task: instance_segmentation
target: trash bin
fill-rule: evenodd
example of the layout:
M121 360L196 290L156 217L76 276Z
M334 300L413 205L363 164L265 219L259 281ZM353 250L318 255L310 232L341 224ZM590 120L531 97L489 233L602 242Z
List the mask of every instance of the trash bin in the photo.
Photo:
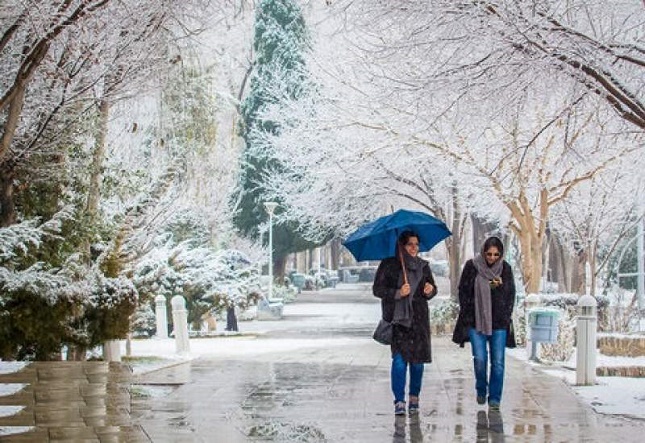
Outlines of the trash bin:
M299 294L300 294L305 285L305 275L301 273L293 273L291 277L292 284L297 288Z
M558 327L559 311L553 309L537 308L533 308L529 312L530 340L535 343L539 342L546 343L556 343L558 336Z

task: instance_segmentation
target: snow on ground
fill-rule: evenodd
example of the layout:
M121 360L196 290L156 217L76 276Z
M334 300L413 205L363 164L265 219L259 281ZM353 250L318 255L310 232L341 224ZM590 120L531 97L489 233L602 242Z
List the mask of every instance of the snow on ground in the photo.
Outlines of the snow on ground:
M284 311L286 316L283 320L247 321L238 323L240 331L238 334L224 332L225 322L217 322L217 337L190 338L190 353L180 356L176 354L175 342L173 338L134 340L132 344L132 356L137 357L161 357L162 361L149 360L148 364L143 360L133 365L134 373L141 373L156 369L156 367L186 361L194 358L216 356L220 358L233 358L242 356L292 353L302 348L308 348L351 345L355 339L335 335L321 339L301 338L282 338L275 340L263 340L259 347L257 338L269 332L277 332L291 329L314 330L318 328L344 329L350 327L371 327L377 323L380 316L380 305L376 303L356 304L349 311L346 304L324 303L285 304ZM125 355L125 343L122 342L122 355Z
M0 397L5 396L12 395L18 392L28 385L21 383L9 383L7 384L0 384ZM0 410L0 416L2 416L2 412Z
M619 377L597 377L595 386L576 386L576 352L567 362L560 364L542 364L528 359L530 353L523 347L517 348L508 350L508 354L513 357L524 361L550 375L562 379L578 395L581 400L591 406L599 414L620 415L645 420L645 378ZM613 357L597 354L597 366L645 366L645 357Z
M16 372L20 370L25 367L28 363L28 362L11 361L7 362L0 360L0 374L4 374Z

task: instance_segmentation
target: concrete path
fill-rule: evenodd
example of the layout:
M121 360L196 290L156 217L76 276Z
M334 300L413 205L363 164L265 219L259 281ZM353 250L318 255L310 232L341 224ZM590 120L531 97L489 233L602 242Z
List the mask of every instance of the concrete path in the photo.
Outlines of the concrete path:
M294 304L285 306L285 319L279 322L240 323L241 330L256 330L258 337L223 338L191 343L191 349L201 348L203 356L189 363L149 374L142 379L153 384L136 387L131 418L153 442L213 442L230 443L256 441L305 442L519 442L643 442L643 422L624 418L598 415L580 401L565 383L515 359L507 358L507 376L501 411L496 414L476 404L469 347L461 348L451 343L448 336L433 337L434 364L426 365L420 415L416 418L394 418L389 383L390 348L376 344L369 337L379 315L378 305L366 284L317 293L303 293ZM210 342L213 352L203 352ZM173 386L174 381L186 382Z

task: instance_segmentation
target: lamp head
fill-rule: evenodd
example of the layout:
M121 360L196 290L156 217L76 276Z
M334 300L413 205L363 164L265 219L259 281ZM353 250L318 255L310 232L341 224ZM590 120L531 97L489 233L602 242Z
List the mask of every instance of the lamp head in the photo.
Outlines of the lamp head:
M267 212L271 215L273 214L279 203L271 201L269 202L264 202L264 206Z

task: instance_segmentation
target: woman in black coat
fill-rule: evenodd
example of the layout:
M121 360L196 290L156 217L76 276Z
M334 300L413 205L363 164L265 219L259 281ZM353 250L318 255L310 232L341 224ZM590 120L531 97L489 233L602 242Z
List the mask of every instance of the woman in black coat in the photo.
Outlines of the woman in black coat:
M382 261L376 273L373 288L374 295L381 299L382 317L393 323L391 382L396 415L405 415L405 391L408 366L410 374L408 413L413 414L418 413L419 405L419 395L421 388L424 364L431 362L431 349L428 301L438 293L427 261L418 257L419 243L419 236L411 231L405 231L398 237L398 248L400 252L397 257L391 257ZM403 275L402 259L405 264L407 279Z
M452 340L463 347L466 341L470 341L472 351L476 384L477 404L484 404L488 401L490 409L498 409L501 402L505 364L505 347L515 347L515 339L512 326L512 315L516 292L511 266L503 258L504 246L498 237L489 237L484 243L481 254L466 262L462 271L459 286L459 301L460 309ZM489 358L490 360L490 379L487 375Z

